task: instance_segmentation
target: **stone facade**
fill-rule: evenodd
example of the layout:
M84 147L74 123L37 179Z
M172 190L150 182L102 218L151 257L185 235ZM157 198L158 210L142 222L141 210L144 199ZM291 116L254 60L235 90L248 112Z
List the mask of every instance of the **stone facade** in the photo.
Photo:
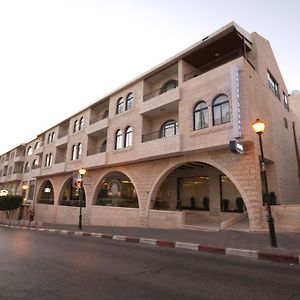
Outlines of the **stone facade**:
M300 201L299 170L295 140L300 130L298 116L288 107L288 93L268 41L255 33L249 34L233 22L215 33L115 91L74 115L39 135L31 142L21 145L2 155L0 161L0 188L11 193L23 193L26 201L34 207L36 219L44 222L74 224L78 222L78 205L72 206L73 201L71 187L72 179L81 167L87 168L87 174L83 179L85 203L83 210L83 223L87 225L142 226L177 228L184 226L189 213L195 213L191 218L225 218L221 210L222 191L220 177L225 175L238 191L246 206L251 231L266 230L259 161L260 155L258 140L250 125L257 117L266 122L266 130L263 136L269 191L275 192L279 205L274 207L276 227L281 230L299 230L300 224L296 213ZM209 211L189 212L178 207L180 178L197 178L202 176L208 179ZM118 205L98 205L99 195L107 177L117 172L123 174L133 186L139 207L132 207L132 202L125 207ZM208 115L207 124L200 129L195 128L195 108L200 101L204 101ZM159 191L168 179L168 209L156 209L155 204ZM215 100L220 94L228 98L229 115L223 115L224 105L220 110L216 110ZM243 143L244 154L234 154L229 151L229 142L236 139ZM122 131L122 141L120 149L116 149L116 133ZM292 215L287 225L283 216ZM220 124L216 124L218 111L221 115ZM168 127L162 127L169 121L174 122ZM132 135L126 133L129 127L132 131ZM22 191L24 184L28 189ZM134 102L129 102L132 95ZM221 119L228 117L227 121Z

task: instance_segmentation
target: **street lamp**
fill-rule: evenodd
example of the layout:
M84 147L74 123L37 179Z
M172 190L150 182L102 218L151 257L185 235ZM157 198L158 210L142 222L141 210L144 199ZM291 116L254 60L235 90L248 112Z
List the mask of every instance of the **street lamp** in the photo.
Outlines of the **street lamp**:
M261 154L261 161L260 159L261 165L261 173L263 178L265 189L266 196L267 212L267 219L269 230L270 239L271 243L271 247L277 247L276 233L275 232L274 220L272 216L271 210L270 199L268 189L266 172L265 167L264 155L263 151L262 140L262 134L264 131L265 127L265 123L259 119L255 119L257 120L251 124L255 132L258 134Z
M79 188L79 208L80 206L79 215L79 230L82 230L82 209L83 187L83 177L84 177L86 173L86 169L82 168L78 171L79 173L80 177L79 183L80 181Z

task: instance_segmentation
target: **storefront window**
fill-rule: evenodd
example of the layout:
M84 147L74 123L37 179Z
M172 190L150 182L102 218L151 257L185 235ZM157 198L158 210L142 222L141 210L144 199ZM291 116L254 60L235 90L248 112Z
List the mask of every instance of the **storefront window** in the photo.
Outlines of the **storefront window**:
M209 176L196 176L198 177L182 178L178 178L179 188L179 196L177 208L181 209L202 210L209 210Z
M131 181L127 176L120 172L113 172L108 175L101 181L99 190L97 196L96 201L96 205L121 207L138 208L138 201L135 188Z
M220 176L221 184L221 211L226 212L243 212L245 209L244 203L242 198L239 192L235 186L231 181L226 175L222 175Z

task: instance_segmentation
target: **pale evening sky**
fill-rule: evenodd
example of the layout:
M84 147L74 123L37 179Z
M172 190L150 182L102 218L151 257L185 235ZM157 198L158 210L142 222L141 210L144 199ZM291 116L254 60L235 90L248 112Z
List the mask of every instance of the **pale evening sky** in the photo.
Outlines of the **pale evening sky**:
M0 0L0 98L1 104L0 155L23 143L31 141L39 134L104 96L113 90L181 51L233 20L249 32L256 31L270 41L273 50L289 91L300 88L300 65L298 56L300 52L300 1L296 0L275 1L265 0L239 1L167 0L27 0Z

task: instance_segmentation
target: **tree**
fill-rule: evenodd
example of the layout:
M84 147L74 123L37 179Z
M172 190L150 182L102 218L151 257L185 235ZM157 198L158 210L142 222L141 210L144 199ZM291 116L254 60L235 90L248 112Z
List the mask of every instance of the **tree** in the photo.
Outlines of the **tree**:
M12 211L18 208L22 205L23 199L23 197L19 195L6 195L8 196L4 196L0 197L0 211L4 211L7 217L8 218L9 218Z

